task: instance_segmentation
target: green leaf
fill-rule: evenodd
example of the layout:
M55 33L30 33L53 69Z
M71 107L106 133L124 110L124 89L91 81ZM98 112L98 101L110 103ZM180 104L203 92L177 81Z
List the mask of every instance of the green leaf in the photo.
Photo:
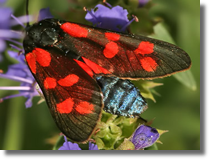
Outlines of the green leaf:
M99 138L95 138L95 140L99 150L102 149L104 149L104 142Z
M193 90L196 90L197 86L196 88L196 84L193 74L192 76L192 72L190 70L186 70L188 71L178 73L174 75L173 76L180 82L184 85ZM158 24L154 26L154 32L155 34L150 37L155 38L161 40L166 41L170 43L175 44L174 40L173 39L170 35L169 33L164 26L163 23L158 23Z
M159 86L163 85L161 84L163 83L158 83L151 81L139 80L137 81L132 81L134 85L140 89L141 95L145 98L153 100L155 102L156 102L154 97L153 94L155 94L159 96L159 94L152 88Z
M125 138L123 142L116 150L135 150L135 148L134 144L130 141L128 141L130 140Z
M59 136L59 138L57 140L56 144L54 145L52 150L58 150L61 146L64 140L63 136Z
M189 88L193 90L196 90L197 88L196 83L191 71L189 70L188 70L184 72L180 72L174 75L175 78L183 84Z
M154 28L154 35L152 35L149 37L155 38L160 40L169 42L170 43L175 44L175 43L173 39L170 35L169 33L164 26L163 23L159 23L155 25Z
M122 132L121 128L113 124L110 124L110 127L111 133L116 134L119 136L121 136Z

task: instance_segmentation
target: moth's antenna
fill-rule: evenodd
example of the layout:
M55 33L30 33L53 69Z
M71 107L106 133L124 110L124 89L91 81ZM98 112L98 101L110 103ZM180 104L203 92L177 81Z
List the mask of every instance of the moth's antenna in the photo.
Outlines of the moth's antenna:
M26 13L27 19L27 23L26 27L29 27L30 26L29 21L29 13L28 9L29 5L29 0L26 0Z

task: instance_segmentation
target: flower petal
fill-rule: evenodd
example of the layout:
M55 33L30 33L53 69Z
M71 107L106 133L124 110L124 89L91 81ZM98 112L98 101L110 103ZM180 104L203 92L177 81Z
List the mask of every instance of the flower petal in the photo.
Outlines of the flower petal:
M0 3L5 3L7 1L5 0L0 0Z
M44 8L40 10L39 13L38 21L45 20L43 19L53 18L52 14L50 13L50 9L48 8Z
M4 29L0 29L0 38L8 38L6 39L13 38L17 38L15 39L19 38L18 39L23 37L23 34L21 32L17 32L12 30Z
M25 56L22 54L19 55L17 52L12 51L8 51L9 56L12 58L17 60L22 63L25 64ZM28 66L24 65L23 66L27 68L27 67Z
M132 136L131 141L135 146L136 151L137 150L141 149L146 148L154 144L159 137L159 134L157 130L156 129L149 126L144 125L140 125L142 126L138 127Z
M116 6L112 8L111 9L103 5L99 4L100 5L96 5L96 7L90 11L87 12L85 19L91 22L95 25L100 28L109 29L115 31L121 31L121 27L122 29L129 21L127 17L128 13L127 10L122 8L123 7L117 6Z
M89 150L98 150L98 146L95 144L89 142Z
M0 15L2 15L4 16L0 16L0 29L8 29L10 26L10 22L9 24L10 20L11 17L10 17L12 13L13 12L11 8L5 7L1 7L0 10Z
M61 145L61 147L57 150L81 150L81 149L78 144L70 142L64 142L62 147Z
M4 40L0 39L0 53L4 51L6 48L6 44Z

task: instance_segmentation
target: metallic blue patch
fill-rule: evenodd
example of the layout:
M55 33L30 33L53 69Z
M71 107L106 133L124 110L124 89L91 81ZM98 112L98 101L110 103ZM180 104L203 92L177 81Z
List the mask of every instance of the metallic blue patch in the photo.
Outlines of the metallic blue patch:
M135 117L140 116L141 113L147 108L147 104L145 100L141 95L138 88L137 88L128 80L124 80L117 77L97 76L96 79L98 83L101 88L103 95L104 106L104 110L109 113L128 117Z

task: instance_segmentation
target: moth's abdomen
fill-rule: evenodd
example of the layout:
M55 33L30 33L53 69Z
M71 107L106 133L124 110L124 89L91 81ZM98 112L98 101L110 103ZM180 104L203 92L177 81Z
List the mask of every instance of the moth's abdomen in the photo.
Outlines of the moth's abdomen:
M138 89L128 80L124 80L117 77L97 76L96 79L98 83L101 88L103 94L104 110L109 113L124 116L133 118L139 116L143 111L147 109L147 104L145 100L141 95Z

